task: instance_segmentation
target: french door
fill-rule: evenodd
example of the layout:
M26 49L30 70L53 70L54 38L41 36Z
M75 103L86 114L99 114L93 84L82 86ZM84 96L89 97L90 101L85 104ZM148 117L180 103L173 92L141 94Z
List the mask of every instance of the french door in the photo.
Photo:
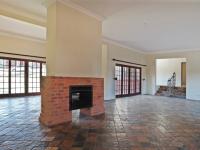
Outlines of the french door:
M24 94L25 92L25 77L24 79L25 75L25 61L21 60L11 60L11 67L10 71L11 75L10 79L11 81L10 83L11 89L10 93L13 94Z
M46 63L42 61L29 60L25 59L10 58L4 57L0 57L0 98L2 97L17 96L36 95L40 94L40 88L41 78L42 76L46 76Z
M115 67L115 89L116 97L123 97L137 95L141 94L141 68L132 66L128 66L120 64L117 64Z

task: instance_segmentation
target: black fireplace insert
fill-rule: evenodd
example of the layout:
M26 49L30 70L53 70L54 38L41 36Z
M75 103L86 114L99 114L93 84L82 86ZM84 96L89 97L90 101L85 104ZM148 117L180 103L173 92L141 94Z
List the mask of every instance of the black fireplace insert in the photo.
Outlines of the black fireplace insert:
M70 102L69 108L70 110L74 110L84 108L88 108L92 107L93 103L92 105L93 93L93 89L92 85L80 85L76 86L70 86L69 91L69 104Z

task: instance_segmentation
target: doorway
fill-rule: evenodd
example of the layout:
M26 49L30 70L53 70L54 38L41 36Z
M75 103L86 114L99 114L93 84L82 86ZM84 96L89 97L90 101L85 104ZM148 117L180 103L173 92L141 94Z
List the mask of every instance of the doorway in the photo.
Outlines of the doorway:
M156 90L156 95L161 96L175 97L182 98L186 99L186 90L187 86L186 83L186 79L187 59L185 58L166 58L162 59L156 59L156 86L157 92Z
M186 62L182 62L181 65L181 85L182 87L186 87Z
M137 95L141 94L141 69L140 67L130 66L120 64L116 64L115 69L115 93L116 97L123 97Z

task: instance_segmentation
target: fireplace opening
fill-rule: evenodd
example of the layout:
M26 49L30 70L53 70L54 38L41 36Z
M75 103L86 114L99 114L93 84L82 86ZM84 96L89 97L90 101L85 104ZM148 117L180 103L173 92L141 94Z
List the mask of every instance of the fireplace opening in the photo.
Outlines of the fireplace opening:
M93 87L90 85L81 85L76 86L70 86L69 91L69 104L70 102L69 109L72 110L80 109L84 108L88 108L92 107L93 103L92 105L93 91Z

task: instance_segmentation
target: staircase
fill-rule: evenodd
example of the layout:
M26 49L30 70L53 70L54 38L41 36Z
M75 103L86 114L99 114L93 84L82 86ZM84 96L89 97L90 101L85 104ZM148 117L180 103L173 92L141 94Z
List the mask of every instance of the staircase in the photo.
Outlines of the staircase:
M173 97L182 98L186 98L186 87L175 87L176 83L176 73L173 73L172 77L168 79L170 80L167 81L167 86L160 86L157 92L156 93L157 96L162 96Z

